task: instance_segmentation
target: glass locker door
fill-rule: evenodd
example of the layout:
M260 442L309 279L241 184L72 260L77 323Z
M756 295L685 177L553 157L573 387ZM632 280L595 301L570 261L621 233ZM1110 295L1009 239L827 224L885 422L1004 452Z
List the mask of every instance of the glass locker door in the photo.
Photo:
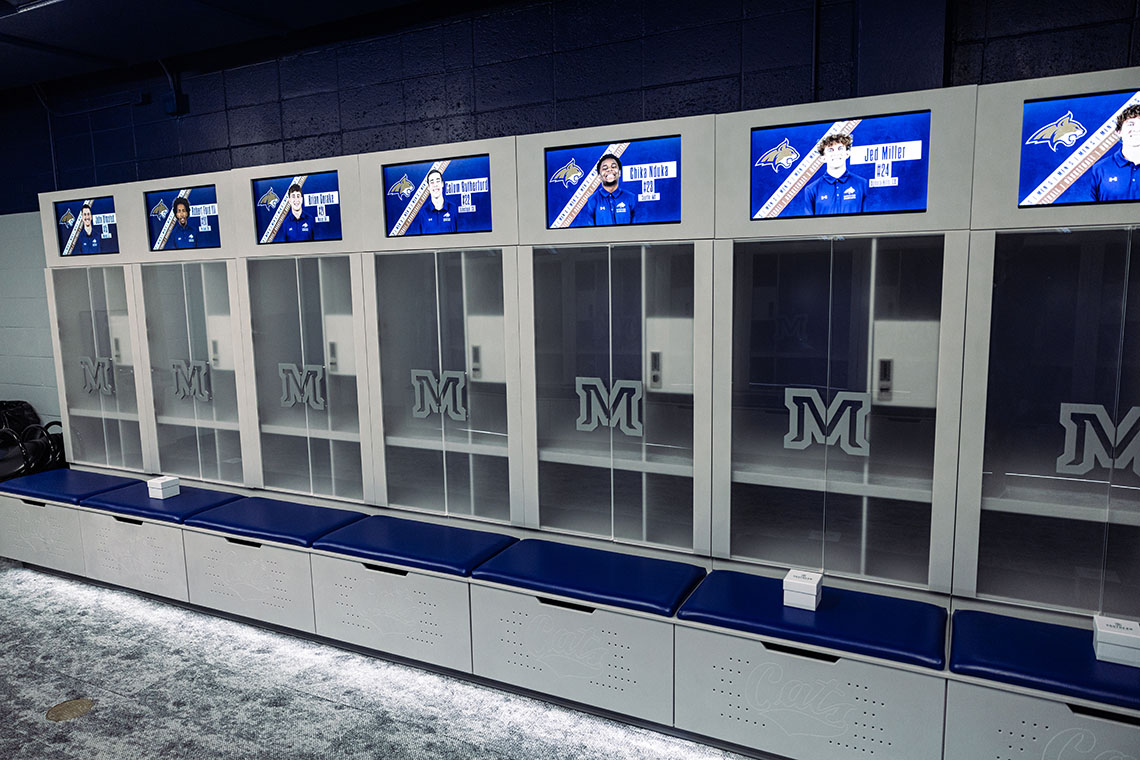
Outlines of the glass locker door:
M131 328L132 309L123 267L55 269L52 273L60 350L58 360L62 363L64 392L68 418L69 458L72 462L142 470L143 462Z
M944 240L939 237L894 237L888 238L738 242L734 246L732 316L730 550L731 557L923 585L929 581Z
M162 472L207 480L236 483L243 483L242 453L240 442L237 380L228 272L226 262L143 265L142 278L156 421L159 464Z
M499 521L510 521L511 474L508 453L508 375L504 297L504 263L502 250L380 254L375 257L384 442L384 469L388 504Z
M694 247L693 243L533 249L538 506L540 527L628 541L694 550Z
M263 478L266 487L353 499L363 499L363 480L357 375L356 316L353 306L351 263L349 256L253 260L249 261L249 292Z
M1140 613L1140 438L1140 268L1136 259L1138 234L1134 229L1097 229L1080 231L999 233L995 236L977 554L976 591L980 595L1020 600L1062 608L1133 617Z

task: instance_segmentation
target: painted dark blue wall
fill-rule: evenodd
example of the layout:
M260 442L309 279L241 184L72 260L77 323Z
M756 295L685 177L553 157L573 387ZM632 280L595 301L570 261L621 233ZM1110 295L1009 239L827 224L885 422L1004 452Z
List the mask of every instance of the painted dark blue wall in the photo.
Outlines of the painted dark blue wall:
M0 195L0 213L35 210L37 192L317 157L629 121L722 112L892 92L1116 68L1140 63L1140 0L981 0L910 2L899 0L648 0L621 2L578 0L574 2L517 2L418 24L400 16L381 34L363 38L348 24L339 38L305 49L292 40L285 49L228 50L170 63L188 99L188 113L170 117L164 104L170 88L162 69L121 71L3 93L0 152L9 191Z

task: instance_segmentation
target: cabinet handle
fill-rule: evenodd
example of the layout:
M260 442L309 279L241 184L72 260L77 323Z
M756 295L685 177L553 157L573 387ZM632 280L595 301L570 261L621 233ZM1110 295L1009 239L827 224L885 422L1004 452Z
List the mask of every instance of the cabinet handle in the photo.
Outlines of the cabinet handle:
M46 503L44 502L25 499L21 499L22 502L30 506L39 507L46 507Z
M112 516L114 520L118 522L137 526L141 526L143 523L143 521L124 517L120 516Z
M841 659L837 656L818 652L811 650L803 649L786 645L768 642L761 642L765 649L776 652L793 656L825 662L833 664Z
M408 571L384 566L367 563L360 563L368 570L395 575L403 577L408 575Z
M253 548L261 548L261 544L253 541L239 539L235 538L225 537L226 541L233 544Z
M592 614L595 610L595 608L584 605L577 604L559 600L540 597L536 597L541 604L552 606L583 613Z
M1066 704L1070 711L1077 715L1111 721L1136 727L1140 727L1140 718L1127 715L1119 714L1104 710L1073 704Z

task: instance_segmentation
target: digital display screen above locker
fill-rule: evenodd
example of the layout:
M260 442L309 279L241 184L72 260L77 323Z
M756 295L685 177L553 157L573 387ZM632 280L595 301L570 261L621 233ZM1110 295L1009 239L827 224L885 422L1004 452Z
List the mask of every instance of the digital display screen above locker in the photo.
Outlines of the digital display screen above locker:
M145 192L145 203L147 211L148 237L151 251L182 249L220 248L217 194L214 184L196 187Z
M342 240L341 210L337 171L329 171L312 174L256 179L252 183L258 244L335 240Z
M55 202L54 207L60 256L118 253L119 249L114 201L112 196L99 197Z
M490 170L489 155L465 157L382 166L382 177L385 190L384 205L387 237L445 234L460 232L484 232L492 230Z
M803 124L756 128L751 131L751 219L762 219L886 213L923 212L927 207L931 111L862 117Z
M676 135L618 142L547 148L545 152L547 229L616 225L677 223L681 222L681 137Z
M1073 205L1140 200L1140 90L1114 92L1026 101L1023 107L1018 198L1020 208L1047 205Z

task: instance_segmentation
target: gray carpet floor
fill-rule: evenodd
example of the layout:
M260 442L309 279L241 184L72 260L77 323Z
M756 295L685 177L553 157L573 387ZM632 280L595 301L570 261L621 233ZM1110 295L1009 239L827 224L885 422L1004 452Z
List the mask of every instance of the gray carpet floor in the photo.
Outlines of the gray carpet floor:
M0 560L0 759L17 760L176 758L383 758L392 760L441 758L533 760L571 758L720 759L741 757L702 745L483 686L170 605L127 592L90 585ZM65 722L48 720L45 713L56 704L79 698L94 700L93 709Z

